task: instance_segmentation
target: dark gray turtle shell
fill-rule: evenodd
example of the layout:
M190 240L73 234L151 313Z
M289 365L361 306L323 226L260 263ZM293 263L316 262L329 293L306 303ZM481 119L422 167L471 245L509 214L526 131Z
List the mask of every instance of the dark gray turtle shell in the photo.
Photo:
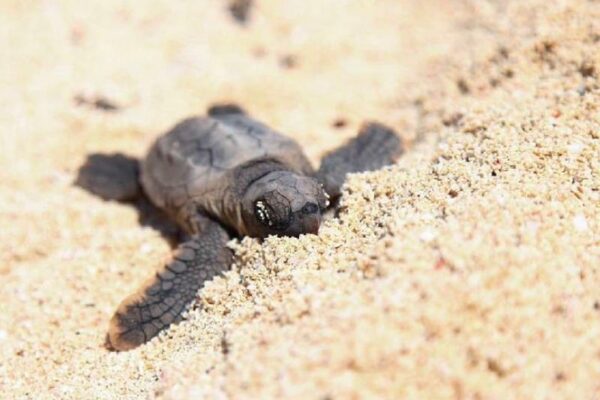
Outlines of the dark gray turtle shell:
M151 201L181 223L190 217L190 213L204 212L236 229L234 217L226 218L227 214L238 212L239 206L227 203L236 201L228 197L229 187L234 184L232 170L253 160L267 158L281 162L291 170L304 175L313 174L313 169L297 142L242 114L228 114L215 117L199 117L186 119L178 124L155 142L141 166L141 183Z

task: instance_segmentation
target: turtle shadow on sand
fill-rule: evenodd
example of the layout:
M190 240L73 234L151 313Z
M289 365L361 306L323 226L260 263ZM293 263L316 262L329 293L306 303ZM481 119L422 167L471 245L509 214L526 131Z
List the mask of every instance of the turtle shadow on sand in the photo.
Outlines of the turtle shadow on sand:
M122 190L123 182L137 182L137 177L139 173L138 159L119 153L93 153L88 155L86 161L80 167L74 185L106 201L114 201L134 207L137 212L140 225L154 229L162 235L173 248L181 239L181 233L179 228L159 209L152 204L146 196L140 196L137 186L132 186L125 195L117 196L109 194ZM118 171L126 176L122 182L117 174L111 174L110 171ZM133 179L127 179L132 176L136 177ZM112 179L107 179L108 175Z

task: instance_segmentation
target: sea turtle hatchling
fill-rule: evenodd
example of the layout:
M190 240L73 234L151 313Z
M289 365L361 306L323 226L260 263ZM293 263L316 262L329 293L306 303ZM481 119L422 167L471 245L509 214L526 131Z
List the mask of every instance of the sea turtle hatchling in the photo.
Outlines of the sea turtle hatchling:
M205 282L229 268L232 261L232 251L225 245L234 235L263 238L270 235L291 236L318 232L323 212L340 194L340 190L347 173L374 170L394 162L403 150L401 141L392 130L377 123L365 123L358 136L341 147L325 156L318 171L314 171L299 145L293 139L284 136L247 115L241 108L233 105L221 105L210 108L207 117L186 118L157 140L139 165L139 183L151 202L165 212L186 234L186 240L179 245L171 259L135 293L123 300L111 320L107 337L109 346L117 350L131 349L149 340L171 324L181 320L183 312ZM115 171L117 184L107 185L105 197L120 199L131 197L139 190L138 174Z

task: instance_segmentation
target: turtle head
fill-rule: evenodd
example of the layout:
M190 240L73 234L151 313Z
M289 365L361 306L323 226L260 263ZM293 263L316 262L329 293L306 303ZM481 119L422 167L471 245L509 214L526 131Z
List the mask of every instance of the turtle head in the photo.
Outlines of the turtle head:
M313 178L299 175L289 171L274 171L252 183L248 188L243 200L242 211L248 234L254 237L265 237L269 235L286 236L298 236L304 233L317 233L321 222L322 213L329 205L328 196L317 180Z

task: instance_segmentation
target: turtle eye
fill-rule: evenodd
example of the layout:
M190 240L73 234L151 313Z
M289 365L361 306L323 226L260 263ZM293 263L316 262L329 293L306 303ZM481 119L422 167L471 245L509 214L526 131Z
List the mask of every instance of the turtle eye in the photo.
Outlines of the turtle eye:
M319 209L319 207L314 203L308 202L303 206L302 211L303 214L308 215L316 213Z
M258 220L263 224L269 226L273 226L272 217L272 211L268 205L264 201L260 200L255 203L255 214Z

